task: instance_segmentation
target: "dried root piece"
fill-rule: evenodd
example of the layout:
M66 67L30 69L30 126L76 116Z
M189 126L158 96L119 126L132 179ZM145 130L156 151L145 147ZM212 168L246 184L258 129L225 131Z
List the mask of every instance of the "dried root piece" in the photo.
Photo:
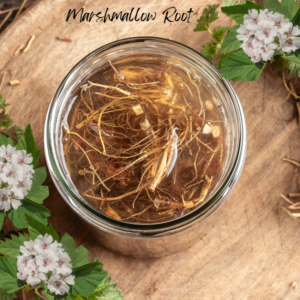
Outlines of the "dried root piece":
M72 42L72 39L65 37L58 36L57 39L61 41L70 42Z
M168 176L172 170L175 164L177 157L177 146L178 136L176 133L176 128L174 128L170 137L167 145L162 156L161 161L157 169L157 171L149 187L150 191L154 192L157 186L165 176Z
M28 42L27 46L26 47L23 51L24 53L28 51L30 48L32 43L35 38L35 37L33 34Z
M11 80L10 83L11 86L18 85L20 84L20 81L16 79L15 80Z
M183 202L171 200L171 199L167 197L163 197L155 198L154 201L154 207L159 210L164 209L180 209L184 208L186 209L195 207L205 199L207 195L211 185L213 177L211 177L205 176L205 184L202 189L199 197L189 201L183 201Z
M132 108L135 113L137 116L143 114L144 112L140 104L133 106Z
M109 206L105 207L107 208L103 208L103 211L104 213L112 218L119 220L121 220L121 218L115 210L114 210Z

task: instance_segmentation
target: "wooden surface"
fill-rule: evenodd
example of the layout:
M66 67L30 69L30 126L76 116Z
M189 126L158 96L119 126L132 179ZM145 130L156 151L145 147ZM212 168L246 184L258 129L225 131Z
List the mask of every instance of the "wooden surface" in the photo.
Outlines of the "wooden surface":
M141 260L123 257L110 252L97 244L88 233L79 217L65 204L48 177L47 183L50 187L50 197L45 201L52 214L50 221L62 235L66 231L74 237L78 245L82 244L90 250L90 257L99 257L105 268L122 290L126 300L239 299L300 299L300 289L291 288L292 281L300 282L300 225L279 208L286 203L277 195L281 192L298 192L297 179L294 168L290 165L281 161L282 157L290 156L300 160L300 129L295 119L290 122L283 119L277 110L287 95L279 74L269 69L263 73L259 82L235 83L233 85L241 101L245 113L248 130L248 148L245 166L241 177L233 192L225 204L202 225L210 227L210 232L192 248L184 252L166 258ZM194 33L193 29L198 15L192 14L190 23L175 23L163 24L162 11L171 6L176 6L181 13L192 8L195 12L213 2L206 0L193 0L188 2L181 0L152 1L148 4L144 1L80 1L46 0L35 4L23 13L18 20L7 28L0 37L0 74L10 69L1 92L11 105L8 109L16 124L22 127L31 122L38 148L43 149L43 133L45 116L53 94L66 73L78 60L96 48L118 39L134 36L147 35L171 38L199 50L208 39L207 33ZM84 5L87 11L104 11L108 6L111 11L127 11L134 7L141 7L141 11L152 12L156 11L158 15L156 20L148 23L123 23L119 21L104 23L71 21L65 22L67 11L71 8L79 8ZM32 34L37 36L28 53L14 57L13 54L20 44L26 42ZM56 36L65 36L73 39L72 43L56 41ZM20 79L21 85L12 87L6 83L12 79ZM230 19L223 17L216 23L230 25ZM286 118L290 117L291 105L287 104L285 108ZM45 158L42 150L40 165L45 165Z

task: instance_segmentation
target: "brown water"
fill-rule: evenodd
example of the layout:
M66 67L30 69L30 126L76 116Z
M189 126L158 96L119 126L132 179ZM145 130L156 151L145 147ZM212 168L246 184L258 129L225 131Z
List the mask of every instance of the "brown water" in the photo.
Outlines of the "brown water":
M86 201L97 210L115 219L138 223L151 223L162 222L177 218L202 205L220 177L225 149L223 124L215 99L194 75L189 73L159 55L154 57L135 56L122 61L114 61L101 69L85 81L84 87L74 92L78 95L68 118L69 131L65 130L63 140L66 161L73 181L79 192Z

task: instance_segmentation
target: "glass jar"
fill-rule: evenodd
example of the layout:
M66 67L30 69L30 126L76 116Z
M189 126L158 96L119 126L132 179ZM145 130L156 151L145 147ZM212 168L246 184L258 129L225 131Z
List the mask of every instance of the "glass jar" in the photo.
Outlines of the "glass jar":
M239 178L244 163L246 151L246 129L244 115L238 98L229 82L222 77L219 71L210 61L194 50L182 44L165 39L152 37L137 37L117 41L97 49L85 57L72 68L63 80L56 92L49 107L46 119L44 141L46 159L51 176L58 190L65 201L79 216L85 220L92 233L104 247L121 254L136 257L158 257L175 253L189 247L200 239L208 229L203 222L224 203ZM100 69L101 65L119 57L134 57L135 54L158 55L164 56L170 61L179 65L184 64L192 74L201 78L201 82L214 96L217 101L225 125L226 133L227 154L222 175L203 205L195 209L189 213L177 219L157 224L143 224L126 222L113 219L102 213L97 211L82 198L73 183L64 159L62 138L64 134L62 124L65 123L75 99L71 93L84 83L86 78Z

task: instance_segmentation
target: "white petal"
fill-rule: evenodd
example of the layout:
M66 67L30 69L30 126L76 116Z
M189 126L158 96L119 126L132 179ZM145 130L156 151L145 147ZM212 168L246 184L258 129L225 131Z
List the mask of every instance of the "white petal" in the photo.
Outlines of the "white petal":
M294 26L291 32L292 35L296 36L300 35L300 30L298 26Z
M27 281L26 279L27 284L28 284L32 286L41 282L41 280L37 277L28 276Z
M74 285L75 283L74 278L76 277L72 275L71 275L65 278L65 282L70 285Z
M272 43L274 41L274 37L270 36L266 38L265 37L264 42L267 44Z
M272 60L271 59L274 54L274 50L270 50L266 52L261 54L263 60L266 61Z
M22 202L18 200L13 200L12 199L11 204L14 209L17 209L21 204L22 206Z

